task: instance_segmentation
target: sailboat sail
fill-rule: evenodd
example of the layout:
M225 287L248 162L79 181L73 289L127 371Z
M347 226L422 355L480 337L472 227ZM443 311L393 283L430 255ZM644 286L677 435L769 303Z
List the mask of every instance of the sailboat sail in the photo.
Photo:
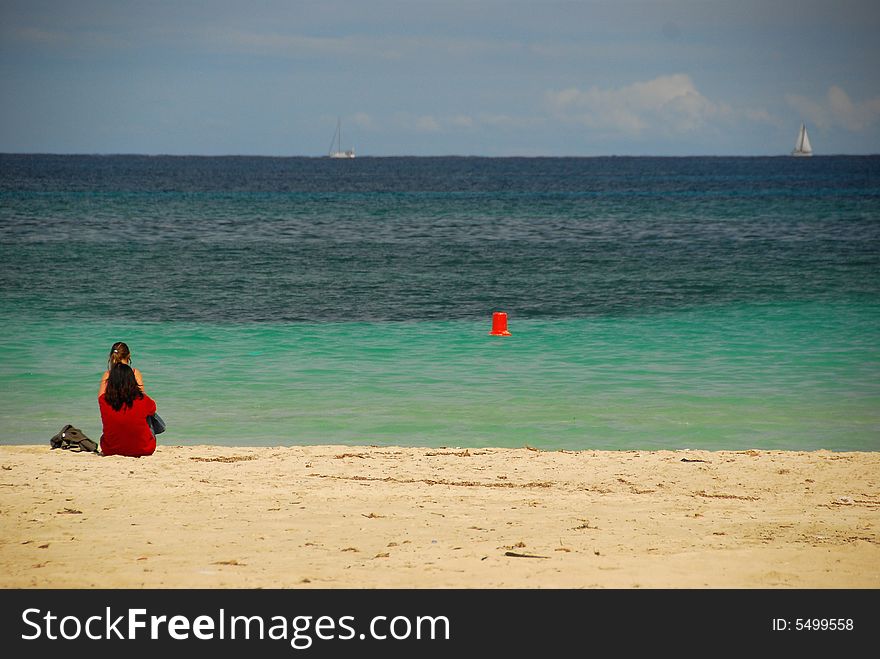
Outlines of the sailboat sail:
M337 123L337 128L330 146L329 157L332 158L355 158L354 149L342 150L342 134L341 117Z
M812 148L806 128L804 123L802 123L799 132L794 151L793 150L792 155L799 156L808 156L812 155Z

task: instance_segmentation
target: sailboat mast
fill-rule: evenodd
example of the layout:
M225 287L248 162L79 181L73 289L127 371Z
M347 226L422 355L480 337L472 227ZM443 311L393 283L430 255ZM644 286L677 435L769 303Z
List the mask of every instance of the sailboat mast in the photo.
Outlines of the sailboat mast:
M336 149L336 144L338 136L339 125L337 125L337 128L331 140L331 144L328 151L328 155L332 156Z
M339 116L337 122L337 127L332 140L329 155L332 158L355 158L354 149L344 150L342 144L343 139L341 121L341 116Z

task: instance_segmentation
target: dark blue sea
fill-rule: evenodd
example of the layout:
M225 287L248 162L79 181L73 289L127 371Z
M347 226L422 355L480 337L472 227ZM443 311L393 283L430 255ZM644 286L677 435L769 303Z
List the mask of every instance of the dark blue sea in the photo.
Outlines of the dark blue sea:
M168 427L159 443L241 445L357 444L566 449L698 449L880 450L880 157L744 158L292 158L6 155L0 155L0 443L44 443L68 422L99 438L97 391L111 343L125 340ZM490 336L493 312L507 312L511 336Z

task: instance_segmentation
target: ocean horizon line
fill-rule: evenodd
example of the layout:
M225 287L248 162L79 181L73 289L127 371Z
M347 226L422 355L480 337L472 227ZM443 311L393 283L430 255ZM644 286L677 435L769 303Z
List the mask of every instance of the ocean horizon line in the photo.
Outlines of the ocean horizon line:
M774 154L685 154L681 155L643 154L548 155L491 155L469 154L391 154L359 155L353 160L378 159L471 159L494 160L574 160L605 159L750 159L789 159L794 157L787 153ZM0 151L0 156L57 157L84 157L107 158L123 157L152 158L277 159L308 159L321 160L330 159L326 154L320 155L297 154L281 155L257 154L193 154L118 152L30 152ZM814 154L810 158L877 158L879 153L842 153Z

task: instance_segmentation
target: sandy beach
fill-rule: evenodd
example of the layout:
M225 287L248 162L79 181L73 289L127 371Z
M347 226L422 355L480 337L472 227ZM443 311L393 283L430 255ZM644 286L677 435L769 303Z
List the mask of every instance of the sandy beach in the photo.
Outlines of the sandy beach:
M532 449L416 448L331 446L281 447L161 446L152 457L136 459L71 453L42 446L1 446L0 451L0 588L876 588L880 587L880 453L761 451L545 451Z

